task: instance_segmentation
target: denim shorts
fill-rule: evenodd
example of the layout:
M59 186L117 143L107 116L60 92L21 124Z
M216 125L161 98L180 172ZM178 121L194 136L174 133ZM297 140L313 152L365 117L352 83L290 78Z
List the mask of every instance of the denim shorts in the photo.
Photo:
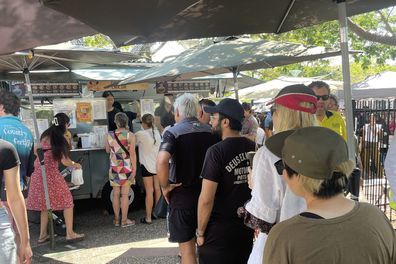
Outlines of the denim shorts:
M8 263L13 264L17 262L17 248L15 242L15 238L11 223L6 209L3 207L4 208L0 208L0 263Z

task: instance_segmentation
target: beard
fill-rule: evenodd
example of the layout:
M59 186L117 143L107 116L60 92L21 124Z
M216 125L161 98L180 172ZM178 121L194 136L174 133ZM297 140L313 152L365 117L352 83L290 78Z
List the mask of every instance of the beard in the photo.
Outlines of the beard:
M216 127L212 127L212 131L213 135L221 141L222 139L222 133L221 124L219 121Z

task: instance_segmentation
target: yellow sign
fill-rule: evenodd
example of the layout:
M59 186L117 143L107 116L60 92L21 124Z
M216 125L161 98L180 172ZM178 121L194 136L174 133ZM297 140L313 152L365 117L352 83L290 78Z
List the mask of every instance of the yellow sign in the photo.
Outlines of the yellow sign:
M76 113L77 121L80 122L92 122L92 104L88 102L80 102L76 103Z

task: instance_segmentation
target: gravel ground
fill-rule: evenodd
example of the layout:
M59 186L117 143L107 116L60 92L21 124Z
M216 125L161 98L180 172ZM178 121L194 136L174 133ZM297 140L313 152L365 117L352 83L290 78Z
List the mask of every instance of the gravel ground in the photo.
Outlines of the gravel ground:
M55 250L51 250L49 242L38 246L37 241L39 233L39 225L30 223L31 240L34 256L33 263L129 263L139 264L158 263L170 264L179 263L177 244L167 242L166 233L166 223L164 219L154 220L152 225L139 224L139 219L145 215L143 210L134 211L129 214L130 219L136 219L137 225L124 228L118 227L114 227L112 223L113 217L112 215L105 214L97 200L86 200L84 201L77 201L75 207L75 231L85 233L86 237L84 241L73 243L67 243L64 237L60 236L56 237L56 245Z

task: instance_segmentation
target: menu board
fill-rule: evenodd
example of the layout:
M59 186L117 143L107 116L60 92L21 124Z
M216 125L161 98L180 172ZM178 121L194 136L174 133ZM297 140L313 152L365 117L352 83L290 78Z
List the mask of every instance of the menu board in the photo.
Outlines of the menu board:
M80 90L79 84L77 83L32 83L31 86L32 92L34 95L41 94L55 94L53 95L60 94L79 94Z
M217 83L216 81L166 81L164 82L157 82L156 85L156 93L159 94L173 93L190 92L202 92L209 91L212 93L215 91Z
M143 115L148 113L153 115L154 117L155 105L153 99L141 99L140 101L141 109L141 113L142 117Z
M106 102L105 100L97 100L92 102L93 111L93 119L96 120L100 120L107 119Z

